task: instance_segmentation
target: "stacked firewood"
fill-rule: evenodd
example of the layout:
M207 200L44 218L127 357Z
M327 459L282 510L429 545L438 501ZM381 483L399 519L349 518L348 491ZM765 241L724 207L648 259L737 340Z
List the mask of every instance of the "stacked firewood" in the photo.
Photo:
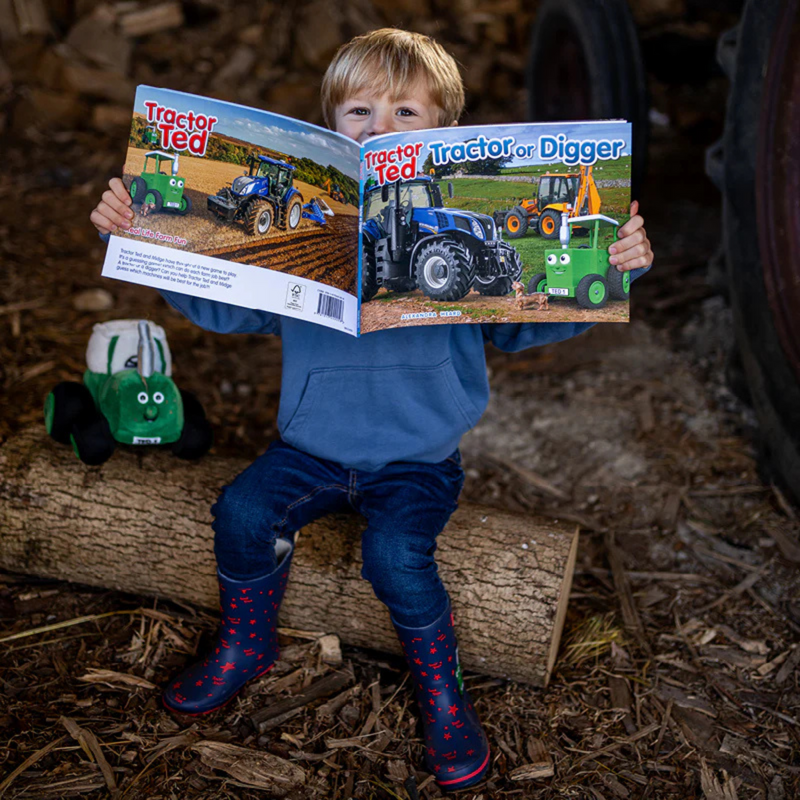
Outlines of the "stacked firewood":
M136 84L143 83L214 96L321 123L318 94L322 72L339 45L356 34L381 26L405 27L435 36L453 53L463 68L468 92L468 121L488 122L525 117L524 69L527 47L538 0L455 0L447 5L430 0L351 0L343 5L325 0L297 0L291 4L270 0L240 4L229 0L150 0L103 3L92 0L0 0L0 134L63 129L116 133L128 126ZM648 0L633 4L639 23L681 18L688 0Z

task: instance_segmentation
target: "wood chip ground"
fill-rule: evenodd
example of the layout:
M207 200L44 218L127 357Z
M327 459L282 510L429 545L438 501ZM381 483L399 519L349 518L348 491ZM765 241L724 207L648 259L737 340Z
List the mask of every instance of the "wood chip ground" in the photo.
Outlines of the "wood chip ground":
M703 149L721 129L726 85L710 70L689 82L668 82L668 55L651 46L651 96L661 122L653 128L650 175L642 206L658 260L653 274L634 286L631 325L601 327L570 343L514 355L489 352L493 399L483 421L464 441L467 499L575 522L583 528L577 574L555 677L545 691L471 673L466 679L489 735L493 762L487 782L463 795L471 800L510 798L785 800L800 797L800 523L797 509L758 471L752 413L730 393L724 378L732 331L725 304L707 285L704 271L718 239L720 199L702 175ZM119 2L0 1L0 375L0 440L40 418L43 398L55 382L80 378L87 339L95 322L147 314L167 327L179 384L199 395L214 426L217 452L255 457L275 435L280 378L279 342L247 336L217 336L192 326L149 290L99 278L103 249L87 219L109 178L121 170L133 86L141 82L214 95L320 122L316 96L322 69L339 43L369 27L392 23L436 34L465 67L470 123L524 119L523 67L535 3L461 1L449 5L418 0L335 3ZM422 765L420 730L404 664L372 652L337 647L323 632L286 631L278 667L215 715L177 720L160 707L157 688L210 640L215 620L203 611L84 587L2 575L0 579L0 798L242 798L433 798L441 795ZM713 51L714 36L734 23L736 15L677 1L635 3L646 37L685 36Z

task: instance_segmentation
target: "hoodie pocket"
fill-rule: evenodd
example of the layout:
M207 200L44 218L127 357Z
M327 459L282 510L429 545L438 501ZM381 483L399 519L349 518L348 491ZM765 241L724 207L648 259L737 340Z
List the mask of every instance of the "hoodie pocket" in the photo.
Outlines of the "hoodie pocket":
M462 435L477 423L480 415L459 381L451 360L432 366L352 367L311 369L297 409L280 433L285 441L314 455L367 469L375 469L390 461L407 460L428 460L440 454L443 459L456 448Z

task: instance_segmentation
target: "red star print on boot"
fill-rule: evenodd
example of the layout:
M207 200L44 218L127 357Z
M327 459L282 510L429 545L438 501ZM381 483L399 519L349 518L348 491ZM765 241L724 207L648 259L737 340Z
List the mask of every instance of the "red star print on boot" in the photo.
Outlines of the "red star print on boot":
M426 628L408 628L393 622L416 687L416 696L422 716L425 739L425 761L430 772L434 774L437 784L445 790L454 790L471 786L483 780L489 768L489 748L487 740L469 695L463 686L451 611L449 606L438 620Z
M274 571L267 575L244 581L233 580L218 571L221 617L218 633L212 648L205 658L188 667L170 682L163 694L162 701L167 708L181 714L200 715L216 710L237 694L248 681L265 673L272 667L279 654L277 631L278 612L285 590L293 553L292 543L280 538L276 543L278 565Z

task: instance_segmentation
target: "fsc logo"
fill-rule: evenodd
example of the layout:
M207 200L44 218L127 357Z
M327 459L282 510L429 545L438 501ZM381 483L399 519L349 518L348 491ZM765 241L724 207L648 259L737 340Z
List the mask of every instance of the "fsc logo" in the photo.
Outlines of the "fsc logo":
M287 293L285 305L286 308L298 311L302 311L304 306L306 287L298 283L289 283L287 289Z

